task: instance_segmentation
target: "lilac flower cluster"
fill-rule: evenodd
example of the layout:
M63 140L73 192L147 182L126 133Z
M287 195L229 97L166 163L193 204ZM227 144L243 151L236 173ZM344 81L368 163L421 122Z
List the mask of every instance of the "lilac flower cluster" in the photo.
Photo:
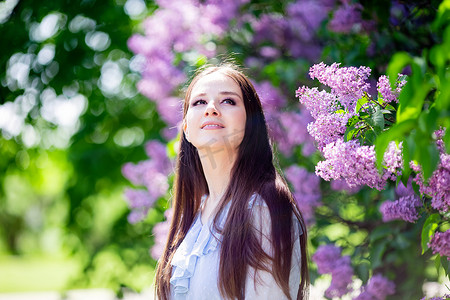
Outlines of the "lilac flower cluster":
M440 128L440 129L435 131L434 134L436 138L436 144L438 149L441 154L444 153L446 153L445 144L443 140L444 134L445 136L446 128Z
M406 80L402 80L403 74L398 74L398 78L397 83L395 89L392 89L390 84L389 77L384 75L380 76L377 83L377 88L378 92L384 100L386 102L394 102L398 103L398 96L401 90L406 83Z
M340 140L335 141L324 146L323 153L325 160L318 163L316 167L316 174L326 180L337 179L341 178L345 179L349 187L354 187L364 185L380 190L384 189L387 179L395 177L398 170L391 168L385 168L381 177L375 164L376 160L374 146L360 146L359 142L354 140L344 142ZM401 154L396 151L387 151L384 158L395 155L395 161L401 161ZM397 149L393 146L388 149Z
M154 246L150 249L150 254L153 259L158 260L162 254L163 253L166 242L168 235L173 214L173 209L169 207L164 213L166 220L157 224L154 226L152 231L154 236L154 242L155 240Z
M419 197L415 193L412 187L411 179L406 186L400 181L398 185L395 190L398 200L394 201L386 201L382 203L379 209L383 217L383 221L386 222L399 219L409 222L414 223L420 217L417 211L417 207L421 207L422 203Z
M350 1L346 0L342 0L343 5L338 8L333 14L333 16L328 25L329 30L334 32L347 34L350 33L354 33L367 32L373 30L375 26L375 22L372 20L363 20L362 17L363 6L359 3L349 3Z
M422 172L420 166L414 162L410 162L411 169L415 171L416 173L414 180L419 186L420 193L425 194L432 197L431 204L432 208L439 210L442 214L450 210L450 155L442 153L440 155L440 160L436 169L433 173L429 179L427 183L424 182Z
M323 84L329 86L331 89L331 94L336 95L340 104L350 113L353 113L356 106L357 100L363 96L365 92L368 92L370 85L367 80L371 72L371 68L362 66L358 68L354 67L344 67L340 68L338 63L334 63L329 67L322 62L311 67L309 74L312 79L316 78Z
M390 144L384 155L383 171L380 175L376 166L374 146L361 146L359 142L354 139L344 143L344 137L349 119L356 115L356 106L359 99L367 95L370 87L368 80L371 70L366 67L341 67L336 63L328 66L321 62L310 68L310 77L318 79L323 84L331 88L331 92L320 91L316 88L301 87L297 90L296 94L300 102L309 110L314 121L308 124L308 131L315 140L318 148L322 153L326 160L318 163L316 167L316 174L327 180L344 179L350 188L364 185L381 190L385 187L387 180L395 180L401 173L403 164L402 155L402 145Z
M341 256L341 249L333 245L321 245L312 257L312 259L317 265L319 274L324 274L331 273L332 279L330 287L326 290L325 295L330 298L337 297L341 297L351 291L351 287L350 286L352 282L353 270L351 266L351 261L349 256Z
M432 207L444 213L450 210L450 155L446 153L445 145L443 141L443 137L445 133L446 128L441 128L433 133L437 140L436 144L440 154L440 160L436 169L429 179L427 183L424 182L421 166L412 160L410 163L410 167L416 174L414 180L419 186L419 190L421 194L425 194L433 198L431 202Z
M395 292L395 284L391 281L379 274L377 274L370 278L370 279L366 286L362 286L362 293L353 300L384 300L389 295L393 295Z
M287 180L292 184L294 192L294 196L299 207L305 219L306 225L312 225L314 222L314 212L315 208L321 205L320 178L313 173L309 173L306 169L298 166L294 165L286 169L285 172Z
M146 190L127 189L125 192L125 196L132 211L128 217L129 223L135 223L145 218L149 209L157 199L166 193L169 187L168 180L168 175L172 169L172 164L168 157L167 157L165 145L157 141L151 141L146 144L146 150L147 154L151 159L140 162L137 164L128 163L123 166L122 171L123 175L135 185L138 186L144 186Z
M419 217L416 207L422 206L422 203L417 195L411 195L402 197L395 201L386 201L382 203L379 209L382 214L384 222L400 219L412 223L414 223Z
M446 256L449 261L450 259L450 229L444 232L437 232L433 235L428 244L428 247L432 249L434 254L438 253L442 256Z

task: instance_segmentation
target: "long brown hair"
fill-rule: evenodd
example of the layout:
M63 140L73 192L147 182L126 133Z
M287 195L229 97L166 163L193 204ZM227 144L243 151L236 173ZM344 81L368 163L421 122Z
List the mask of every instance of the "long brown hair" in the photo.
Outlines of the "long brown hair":
M185 96L183 118L186 116L193 87L200 78L215 72L221 72L235 81L240 87L243 95L246 114L246 123L244 137L239 147L237 157L232 169L230 181L226 191L220 202L213 224L215 228L222 236L220 251L219 278L218 285L222 297L233 299L244 299L246 278L250 267L271 272L286 296L291 299L289 291L289 278L293 245L296 237L292 236L293 231L292 212L300 222L303 233L300 237L301 253L301 278L297 299L308 299L309 279L307 257L307 232L303 218L285 181L276 170L273 163L273 155L266 124L260 100L253 86L244 74L231 65L223 65L204 69L195 76L188 87ZM170 281L172 270L170 263L175 252L190 228L199 209L202 195L208 194L208 187L197 150L186 138L182 131L175 178L173 205L173 216L165 249L159 261L156 276L156 292L159 299L166 300L170 298ZM253 193L259 194L266 203L271 216L271 239L273 250L273 258L262 249L261 243L253 228L251 211L248 207L249 200ZM219 217L230 200L231 204L223 229L218 226Z

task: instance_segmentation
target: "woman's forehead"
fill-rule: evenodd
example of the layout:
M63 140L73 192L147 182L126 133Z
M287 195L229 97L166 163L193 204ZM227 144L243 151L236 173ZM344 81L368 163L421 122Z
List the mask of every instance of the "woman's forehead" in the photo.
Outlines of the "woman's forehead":
M214 72L204 76L197 81L194 85L192 91L192 95L199 93L215 91L220 92L217 90L226 90L235 92L241 94L240 88L236 81L228 75L221 72Z

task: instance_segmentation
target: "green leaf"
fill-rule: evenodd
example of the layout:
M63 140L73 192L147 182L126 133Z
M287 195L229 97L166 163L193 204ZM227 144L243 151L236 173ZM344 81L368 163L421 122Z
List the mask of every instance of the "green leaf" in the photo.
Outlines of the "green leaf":
M373 120L374 126L382 130L384 129L385 125L384 120L384 116L380 108L378 107L377 107L374 114L372 115L371 119Z
M412 59L410 55L408 53L404 52L398 52L392 56L391 60L387 69L387 74L389 77L391 87L395 86L398 75L398 73L401 73L404 68L409 64L411 63Z
M372 269L374 269L381 265L383 255L387 247L387 243L389 243L385 240L383 240L379 243L378 243L371 248L370 253L370 257L371 265Z
M359 112L360 110L365 104L369 102L367 97L365 96L361 97L363 98L358 99L356 107L356 112Z
M344 134L344 141L346 142L352 139L359 129L357 128L354 127L356 126L352 126L347 128Z
M370 232L369 238L371 243L381 238L383 238L391 234L392 233L392 229L388 226L381 226L376 228Z
M430 215L426 220L423 226L422 231L421 237L422 253L423 255L428 249L428 245L427 245L430 240L432 236L436 231L438 227L438 225L441 219L440 215L437 213Z
M383 160L385 151L390 141L398 140L399 141L404 139L404 136L414 128L416 123L415 120L405 120L407 121L400 122L393 125L390 129L385 131L379 135L378 135L376 140L374 144L375 145L375 149L377 160L377 165L381 170L381 165Z
M365 283L367 282L369 278L370 266L368 262L364 261L360 262L362 263L357 264L355 270L358 277Z

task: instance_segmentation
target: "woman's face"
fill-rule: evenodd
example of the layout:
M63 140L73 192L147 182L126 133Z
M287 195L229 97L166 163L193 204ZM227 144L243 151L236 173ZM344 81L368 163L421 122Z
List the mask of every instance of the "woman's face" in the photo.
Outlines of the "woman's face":
M227 151L231 154L236 152L245 134L246 114L242 92L238 84L230 77L218 71L203 77L196 82L191 92L188 109L184 121L183 127L187 140L199 150L214 151L213 153L220 151Z

